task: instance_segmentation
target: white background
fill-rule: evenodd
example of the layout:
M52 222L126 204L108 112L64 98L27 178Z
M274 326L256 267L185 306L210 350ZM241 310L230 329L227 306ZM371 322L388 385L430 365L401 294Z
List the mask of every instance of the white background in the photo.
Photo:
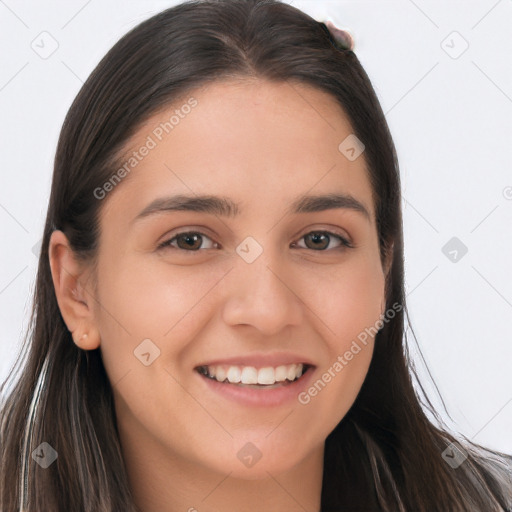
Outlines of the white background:
M440 406L440 413L450 426L475 441L512 453L512 339L510 327L512 316L512 157L512 0L459 1L297 1L289 2L321 21L332 20L338 27L351 29L356 43L355 51L377 91L397 147L403 185L407 300L414 331L429 369L452 418L453 424ZM1 152L0 223L0 380L4 379L13 361L28 319L37 262L33 249L41 238L49 194L54 153L63 119L76 93L100 59L122 35L149 16L176 3L167 1L46 1L0 0L0 145ZM59 43L57 51L44 60L31 48L45 30ZM469 251L455 263L441 251L453 236L461 240ZM414 338L408 337L422 381L436 404L440 404L425 368L416 352ZM459 56L466 43L469 48Z

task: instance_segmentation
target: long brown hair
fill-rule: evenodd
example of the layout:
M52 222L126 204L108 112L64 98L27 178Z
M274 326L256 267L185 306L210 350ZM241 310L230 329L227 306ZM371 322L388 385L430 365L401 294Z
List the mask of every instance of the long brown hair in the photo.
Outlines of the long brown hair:
M324 24L278 0L211 0L186 2L155 15L130 31L106 54L81 89L65 118L56 152L53 180L40 256L31 318L23 350L2 387L0 422L0 510L9 511L135 512L119 441L111 386L102 362L100 350L83 351L75 345L61 315L52 282L48 253L50 234L56 229L63 230L77 256L92 264L97 256L100 208L105 204L93 194L119 167L118 154L128 139L147 118L200 84L236 77L257 77L271 81L308 84L329 94L340 104L350 121L354 134L365 144L365 159L373 191L382 263L390 250L393 258L386 282L387 309L394 304L403 305L377 335L373 358L366 378L353 406L326 440L321 511L416 511L485 512L510 510L512 503L511 486L506 467L508 456L455 437L442 423L420 384L407 351L404 323L408 319L404 290L404 268L400 176L395 149L386 120L371 83L354 52L338 47ZM58 451L58 459L45 470L30 455L44 441ZM469 457L454 469L441 456L450 443L462 444ZM429 410L439 425L426 418Z

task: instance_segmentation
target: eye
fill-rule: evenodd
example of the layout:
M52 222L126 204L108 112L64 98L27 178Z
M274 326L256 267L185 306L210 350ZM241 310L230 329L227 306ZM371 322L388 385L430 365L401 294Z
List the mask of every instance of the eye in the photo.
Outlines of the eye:
M176 234L175 236L159 245L157 249L163 249L167 247L171 247L191 252L194 251L198 251L201 247L203 238L205 238L211 241L211 238L204 234L200 232L192 231L187 231ZM204 249L210 249L218 246L218 244L214 242ZM178 244L178 247L172 244L175 240Z
M195 231L184 231L165 241L158 246L158 250L170 247L183 250L189 252L194 252L200 250L201 248L206 249L218 248L219 244L210 240L212 239L203 233ZM345 247L350 248L354 247L346 238L338 234L328 231L313 231L301 237L301 239L305 239L306 243L306 247L299 247L302 248L311 249L317 252L326 250L331 243L332 239L338 239L338 245L329 249L332 249ZM208 247L201 247L204 239L211 241ZM173 243L176 242L177 246ZM292 244L294 247L296 244Z
M338 246L334 247L334 248L344 248L342 247L352 248L354 247L346 238L338 234L328 231L313 231L301 237L301 241L303 238L306 242L306 248L312 249L316 251L322 251L326 250L330 243L333 238L338 240L339 242Z

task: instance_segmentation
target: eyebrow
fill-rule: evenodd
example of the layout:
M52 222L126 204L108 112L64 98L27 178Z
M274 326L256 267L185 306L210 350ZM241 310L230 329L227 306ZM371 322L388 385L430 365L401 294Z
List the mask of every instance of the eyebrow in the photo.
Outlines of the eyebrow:
M155 199L137 215L132 222L157 214L175 211L187 211L200 212L227 217L233 217L240 214L239 204L224 196L200 195L176 195ZM319 212L331 209L346 209L361 213L371 223L371 217L369 212L362 202L348 194L331 193L322 195L304 195L296 198L286 210L285 214L297 214Z

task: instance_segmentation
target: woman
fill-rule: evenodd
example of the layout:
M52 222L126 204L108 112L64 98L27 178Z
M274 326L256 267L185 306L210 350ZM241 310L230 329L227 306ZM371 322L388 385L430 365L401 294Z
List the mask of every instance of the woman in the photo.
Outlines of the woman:
M460 439L429 422L411 381L414 374L404 353L404 282L400 179L393 142L370 80L341 34L294 8L274 0L184 2L136 26L112 48L89 77L71 107L61 132L39 265L27 360L1 410L1 510L110 511L299 511L504 511L512 503L506 456Z

